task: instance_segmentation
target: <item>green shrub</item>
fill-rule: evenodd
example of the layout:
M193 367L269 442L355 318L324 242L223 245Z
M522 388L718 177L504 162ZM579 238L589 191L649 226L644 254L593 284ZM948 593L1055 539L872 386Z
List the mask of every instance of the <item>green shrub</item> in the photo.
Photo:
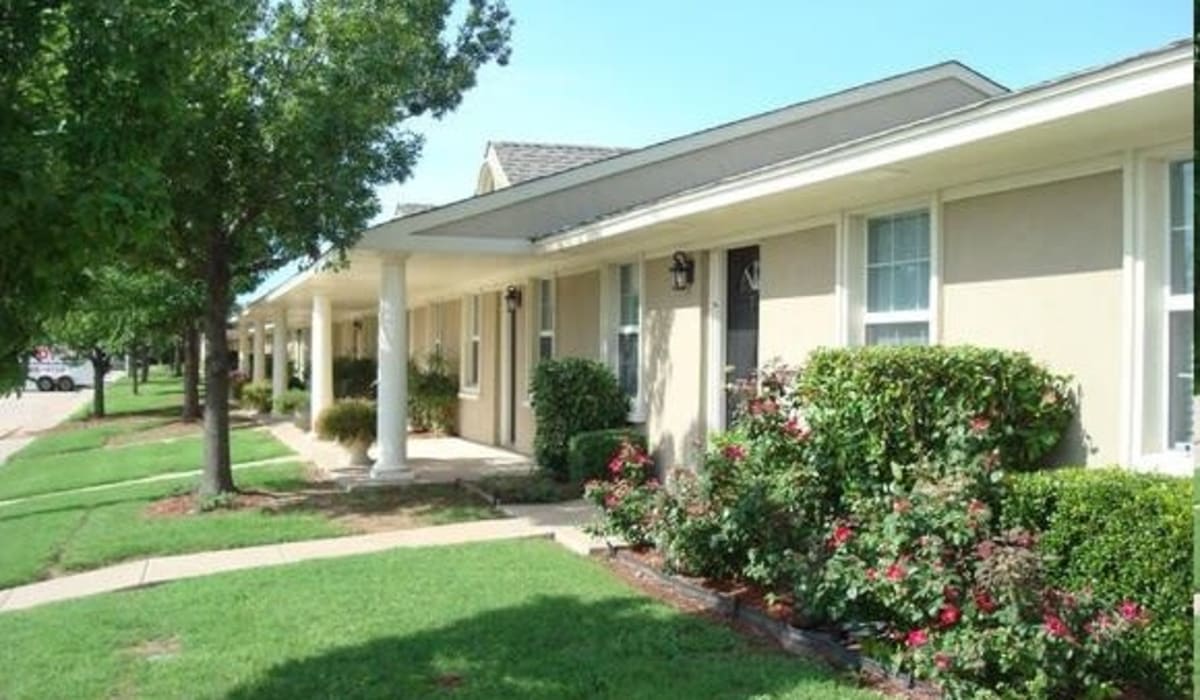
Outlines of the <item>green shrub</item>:
M309 397L308 392L300 389L290 389L274 401L274 408L277 413L282 414L291 414L304 409L308 407Z
M1062 437L1074 411L1067 378L1053 374L1023 353L963 346L935 347L875 347L817 350L811 354L795 382L800 408L812 434L812 459L824 469L838 472L844 490L872 489L890 482L892 464L909 465L928 459L966 461L980 454L993 454L997 464L1007 470L1023 471L1037 468Z
M1151 613L1150 625L1130 639L1120 663L1108 672L1163 697L1182 697L1190 692L1192 656L1192 605L1191 574L1192 540L1191 488L1189 479L1137 474L1118 469L1066 469L1012 477L1002 511L1003 523L1043 531L1039 545L1053 556L1047 574L1051 582L1063 587L1091 587L1096 597L1110 602L1131 599L1145 606Z
M415 431L433 431L451 435L455 430L458 401L458 379L455 370L440 351L435 350L427 356L423 367L413 359L408 362L409 422Z
M524 474L501 474L484 477L478 484L481 490L493 496L502 503L555 503L579 498L582 492L580 485L565 483L556 480L544 471L536 469Z
M569 440L575 435L588 431L621 427L625 425L629 407L629 401L609 368L598 362L580 358L562 358L542 361L538 363L533 384L532 401L537 424L534 442L535 456L539 465L559 478L566 478Z
M612 458L605 479L590 480L585 486L584 497L604 510L604 518L586 529L594 535L618 537L633 546L644 546L652 543L654 530L654 513L659 508L660 484L653 476L654 463L642 448L626 441L620 444Z
M372 399L376 398L377 362L372 358L350 358L343 357L334 359L332 364L333 392L335 398L367 398Z
M608 464L623 442L630 442L645 452L647 448L645 436L627 428L617 428L582 432L571 437L568 442L567 472L570 483L581 484L592 479L604 478L608 472Z
M375 441L377 424L376 406L373 402L363 399L345 399L337 402L322 412L318 417L316 423L317 434L322 439L332 439L346 445L352 445L356 443L369 443Z
M272 404L272 387L270 383L266 382L257 382L247 384L241 388L241 402L261 413L267 413L271 410Z

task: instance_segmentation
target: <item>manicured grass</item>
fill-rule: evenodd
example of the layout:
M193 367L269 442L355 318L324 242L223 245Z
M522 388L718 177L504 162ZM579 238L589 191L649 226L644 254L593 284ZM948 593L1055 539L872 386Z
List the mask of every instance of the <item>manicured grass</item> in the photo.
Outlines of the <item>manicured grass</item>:
M819 667L747 639L718 624L678 612L634 592L595 561L579 558L546 541L508 542L408 550L231 573L0 615L0 698L84 697L313 698L786 698L854 700L877 697Z
M146 418L103 423L88 427L79 427L85 424L67 423L52 431L40 435L37 439L8 459L13 461L102 448L112 438L123 434L136 433L163 425L171 420L167 418Z
M144 512L149 502L194 489L194 479L185 478L87 493L66 494L0 507L0 588L25 583L50 575L93 568L140 556L161 555L335 536L347 533L347 528L312 510L296 509L274 514L256 510L216 511L199 515L148 518ZM306 486L303 464L287 463L238 471L237 479L241 488L286 491Z
M172 377L168 368L156 367L151 369L148 382L139 384L139 395L132 394L132 380L127 376L105 386L105 401L106 417L112 417L135 414L149 414L176 415L182 406L183 395L182 378ZM90 402L76 413L76 418L85 418L91 415L92 407Z
M158 474L196 470L202 467L202 441L200 437L184 437L173 441L67 452L34 457L25 455L0 467L0 500L130 480ZM259 430L238 429L231 433L231 451L234 464L288 455L291 451L267 432Z

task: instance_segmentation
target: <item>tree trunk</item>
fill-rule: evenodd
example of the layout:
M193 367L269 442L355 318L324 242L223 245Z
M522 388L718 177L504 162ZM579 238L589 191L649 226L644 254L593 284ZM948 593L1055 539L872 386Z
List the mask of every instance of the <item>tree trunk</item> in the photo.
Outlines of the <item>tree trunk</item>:
M128 350L130 361L129 366L131 370L132 388L132 392L135 396L139 394L139 384L138 357L136 351L135 346L131 346Z
M148 378L150 365L149 358L144 351L140 353L139 359L141 360L141 382L144 384L148 382Z
M214 231L209 234L206 285L205 335L207 346L205 373L206 393L204 405L204 466L200 487L200 496L207 497L235 490L231 469L229 423L229 362L226 331L227 318L230 310L230 263L225 231Z
M100 350L95 348L89 353L93 371L93 417L102 418L106 417L105 398L105 376L110 367L107 354Z
M201 416L199 397L199 332L194 321L185 328L183 336L183 365L184 391L182 411L182 420L189 422L198 420Z

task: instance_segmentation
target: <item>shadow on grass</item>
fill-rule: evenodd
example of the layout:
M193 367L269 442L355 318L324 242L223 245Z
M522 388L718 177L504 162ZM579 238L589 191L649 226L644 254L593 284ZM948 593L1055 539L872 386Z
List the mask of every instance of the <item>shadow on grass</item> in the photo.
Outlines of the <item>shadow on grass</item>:
M665 614L661 606L639 598L614 598L585 603L565 596L540 596L523 605L486 612L435 629L376 639L360 645L335 648L312 657L290 660L272 667L264 676L234 690L225 697L238 700L311 697L391 698L451 695L460 698L663 698L758 697L792 693L795 698L864 698L847 683L834 680L831 671L762 646L708 620L680 614Z

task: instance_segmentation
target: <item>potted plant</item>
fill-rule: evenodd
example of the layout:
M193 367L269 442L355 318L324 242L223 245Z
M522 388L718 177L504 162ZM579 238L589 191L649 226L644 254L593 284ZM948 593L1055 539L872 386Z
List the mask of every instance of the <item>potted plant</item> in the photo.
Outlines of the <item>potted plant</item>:
M270 384L266 382L256 382L245 385L242 390L242 403L254 409L260 414L265 414L269 413L272 407L272 388Z
M308 396L307 392L301 389L290 389L275 401L275 410L277 414L284 415L291 414L295 426L303 430L308 430L310 421Z
M362 399L341 400L322 412L317 419L317 433L320 438L336 440L351 451L351 464L357 466L369 465L371 461L366 453L376 437L376 408L373 402Z

